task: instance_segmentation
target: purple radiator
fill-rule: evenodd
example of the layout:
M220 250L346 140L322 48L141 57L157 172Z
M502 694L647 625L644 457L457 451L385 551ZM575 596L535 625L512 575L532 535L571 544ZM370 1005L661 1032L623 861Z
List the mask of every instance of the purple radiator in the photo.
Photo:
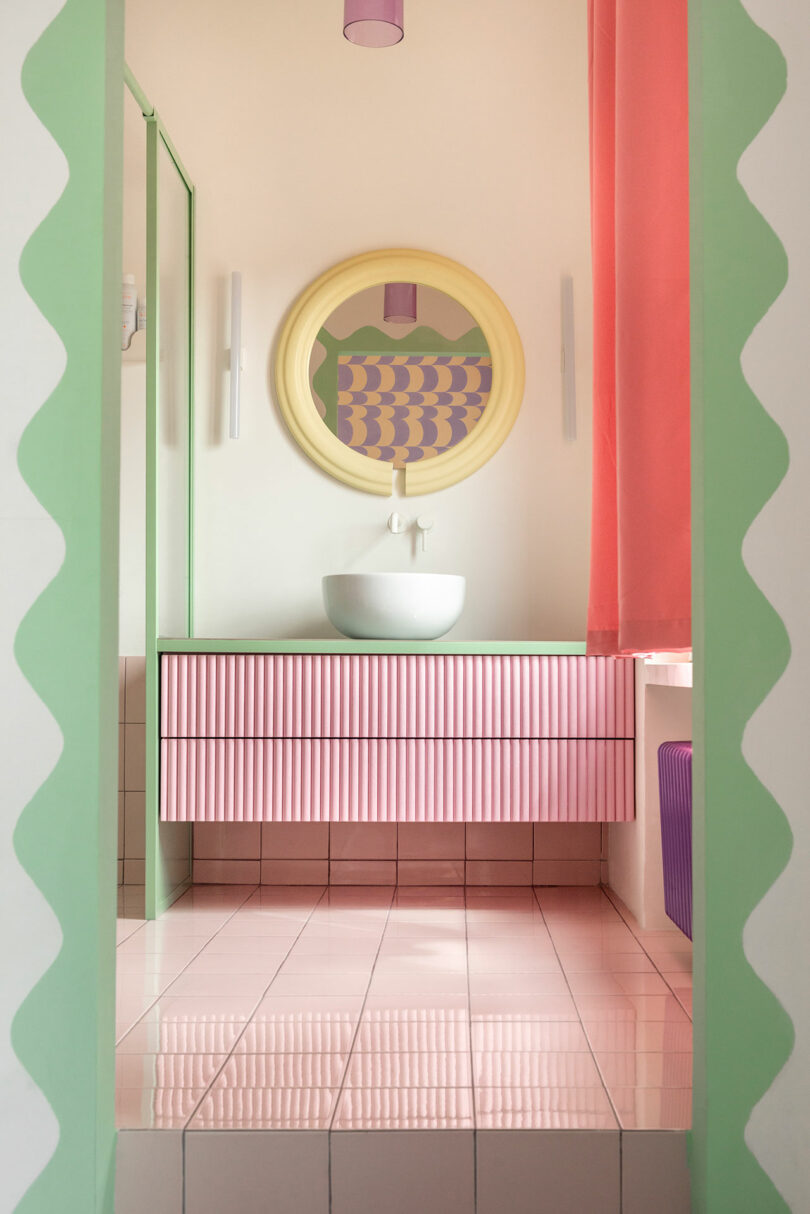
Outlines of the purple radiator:
M666 742L659 747L658 755L661 826L665 903L666 913L691 940L692 934L692 742Z

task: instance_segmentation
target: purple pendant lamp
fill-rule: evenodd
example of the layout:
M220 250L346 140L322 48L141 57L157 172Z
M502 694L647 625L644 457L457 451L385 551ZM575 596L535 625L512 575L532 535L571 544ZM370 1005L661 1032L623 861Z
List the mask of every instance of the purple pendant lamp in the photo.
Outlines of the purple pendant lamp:
M394 45L404 38L403 0L344 0L344 36L351 42L358 45L374 48L379 48Z
M417 285L412 283L396 282L385 284L384 299L384 320L393 323L414 323L417 319Z

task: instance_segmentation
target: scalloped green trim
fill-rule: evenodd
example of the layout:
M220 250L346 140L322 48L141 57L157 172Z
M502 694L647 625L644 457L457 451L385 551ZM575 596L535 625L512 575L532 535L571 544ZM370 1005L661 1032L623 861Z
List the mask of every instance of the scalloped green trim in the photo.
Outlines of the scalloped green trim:
M743 953L743 928L750 914L787 863L791 835L783 812L744 762L741 750L744 727L788 663L789 645L783 624L744 568L740 547L750 524L787 470L786 441L741 376L740 355L749 335L786 283L787 265L783 248L736 179L738 160L768 119L785 91L785 62L776 44L753 23L736 0L690 0L693 401L693 583L695 631L694 903L695 915L694 1113L691 1152L693 1210L741 1214L780 1214L788 1208L743 1141L752 1108L772 1082L792 1048L792 1025L785 1011L752 970Z
M65 564L22 621L14 648L21 670L57 720L64 736L64 749L56 767L21 815L15 834L17 856L58 916L64 937L62 951L18 1011L11 1036L17 1054L54 1109L61 1128L56 1153L20 1202L17 1214L112 1214L114 1178L114 950L116 848L118 471L119 426L123 26L123 0L69 0L27 56L23 71L25 97L67 157L71 176L62 197L26 245L21 261L22 282L67 347L67 368L57 388L29 424L18 449L19 467L27 483L61 528L66 542Z

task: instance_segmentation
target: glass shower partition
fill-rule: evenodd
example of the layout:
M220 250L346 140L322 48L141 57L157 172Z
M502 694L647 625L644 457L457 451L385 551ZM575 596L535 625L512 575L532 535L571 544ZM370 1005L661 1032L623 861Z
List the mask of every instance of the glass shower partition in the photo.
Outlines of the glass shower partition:
M146 815L145 914L150 919L164 911L191 882L192 842L188 825L160 822L159 677L158 637L190 638L193 634L193 463L194 187L156 112L143 105L147 129L147 285L146 536Z

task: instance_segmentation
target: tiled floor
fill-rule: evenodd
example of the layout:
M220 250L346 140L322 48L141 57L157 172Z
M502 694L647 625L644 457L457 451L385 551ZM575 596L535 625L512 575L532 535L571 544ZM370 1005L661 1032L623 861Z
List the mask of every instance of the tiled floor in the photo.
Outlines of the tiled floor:
M645 932L599 888L388 888L195 886L155 924L132 918L119 920L118 986L117 1119L120 1128L211 1130L548 1130L685 1129L691 1114L691 945L678 931ZM132 913L137 894L123 889L123 913Z

